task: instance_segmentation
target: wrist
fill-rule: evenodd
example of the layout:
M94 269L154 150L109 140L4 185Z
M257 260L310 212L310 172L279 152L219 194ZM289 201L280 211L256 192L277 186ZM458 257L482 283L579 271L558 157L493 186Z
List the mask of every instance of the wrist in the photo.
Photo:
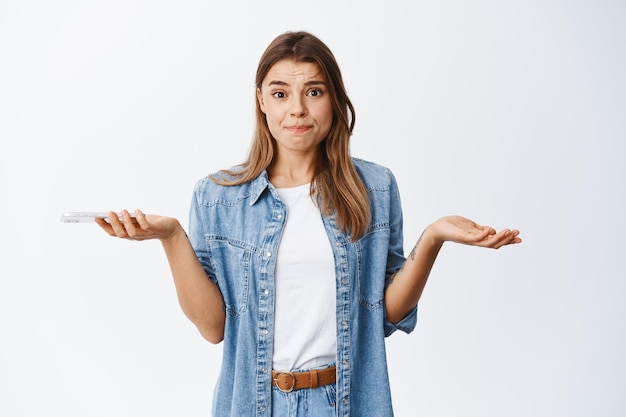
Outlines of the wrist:
M440 249L445 241L445 239L439 231L438 225L439 219L426 227L423 232L420 238L421 244L429 248L436 249Z
M171 232L160 238L162 244L165 245L175 243L180 240L183 239L187 240L187 235L181 224L176 219L172 219L172 224L170 227Z

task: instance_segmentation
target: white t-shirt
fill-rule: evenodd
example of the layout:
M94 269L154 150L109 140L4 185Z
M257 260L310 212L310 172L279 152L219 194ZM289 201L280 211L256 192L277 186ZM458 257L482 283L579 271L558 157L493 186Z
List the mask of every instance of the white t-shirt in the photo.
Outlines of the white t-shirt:
M323 224L320 211L310 195L310 184L296 187L277 189L279 196L287 205L287 220L278 250L275 274L275 303L273 368L280 371L312 368L322 366L335 361L336 355L336 290L335 267L332 249Z

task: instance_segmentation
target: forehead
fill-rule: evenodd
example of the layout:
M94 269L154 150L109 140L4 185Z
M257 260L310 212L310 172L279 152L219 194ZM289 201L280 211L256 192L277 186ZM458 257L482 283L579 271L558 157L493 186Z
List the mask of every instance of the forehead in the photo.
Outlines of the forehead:
M325 82L326 79L318 64L313 62L303 62L292 60L280 60L273 65L268 72L263 80L263 84L268 84L277 81L285 82L310 81L312 80Z

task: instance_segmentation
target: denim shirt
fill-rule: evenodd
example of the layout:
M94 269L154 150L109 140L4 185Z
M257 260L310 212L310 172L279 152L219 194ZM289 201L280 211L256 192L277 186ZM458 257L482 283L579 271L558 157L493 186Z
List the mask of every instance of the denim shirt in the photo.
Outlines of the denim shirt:
M214 417L270 417L272 354L274 311L274 274L277 251L288 213L265 172L251 182L236 186L220 186L206 177L196 183L190 211L189 237L196 254L208 276L220 289L225 306L226 317L221 371L214 391L213 412ZM337 385L337 416L371 416L384 417L393 415L387 368L384 338L398 329L408 333L415 328L418 308L413 309L403 320L394 325L385 319L384 292L387 279L404 264L401 204L396 180L389 169L354 157L354 164L368 191L370 200L371 222L365 234L355 242L338 228L335 216L321 216L333 250L336 279Z

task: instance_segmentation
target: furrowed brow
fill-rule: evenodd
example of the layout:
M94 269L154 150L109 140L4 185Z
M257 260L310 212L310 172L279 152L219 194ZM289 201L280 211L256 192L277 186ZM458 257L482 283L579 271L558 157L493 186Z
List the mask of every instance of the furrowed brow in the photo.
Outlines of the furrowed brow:
M312 80L306 82L305 85L308 86L320 85L325 86L326 82L322 80ZM268 83L269 86L275 85L280 86L286 86L290 85L286 82L278 80L273 80Z

